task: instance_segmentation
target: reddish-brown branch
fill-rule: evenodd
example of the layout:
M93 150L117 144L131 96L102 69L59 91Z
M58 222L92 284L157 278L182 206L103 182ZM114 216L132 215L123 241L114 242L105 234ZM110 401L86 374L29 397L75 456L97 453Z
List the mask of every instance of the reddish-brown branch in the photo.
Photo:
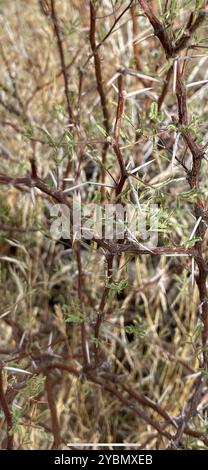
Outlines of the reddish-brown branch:
M118 78L118 97L117 108L115 124L114 131L114 142L113 147L119 164L120 170L120 176L119 181L116 187L116 197L118 197L121 192L126 180L128 175L126 170L125 165L122 154L120 149L119 140L120 131L122 115L123 115L124 105L124 98L125 94L124 89L124 75L120 74Z
M114 138L116 142L118 142L120 133L121 121L123 113L124 107L124 75L122 74L120 74L118 78L118 99L117 108L115 125L114 130Z
M154 402L144 395L139 393L128 386L124 385L123 388L127 391L129 395L141 404L142 406L151 408L152 410L156 412L167 421L174 426L176 426L173 419L172 418L167 412L167 411L162 408L159 404Z
M207 264L204 259L203 252L203 244L206 228L203 221L204 211L204 204L198 196L194 209L196 218L202 217L195 235L201 239L195 243L193 250L193 255L197 264L199 273L197 278L197 282L201 306L203 327L202 332L202 344L203 358L202 365L207 371L208 365L207 353L208 335L208 293L206 284L208 269ZM199 184L200 172L203 155L203 149L193 138L188 128L188 115L186 89L184 77L179 65L177 66L176 89L176 94L178 106L178 118L182 136L192 155L192 168L188 175L189 182L192 189L199 189ZM178 52L186 46L191 35L201 24L205 17L206 13L200 10L196 19L194 21L192 13L190 17L187 26L187 30L177 42L175 46L173 46L167 33L161 23L154 14L151 8L145 0L139 0L139 3L152 25L154 29L155 34L159 39L165 52L167 57L172 57ZM183 418L175 436L174 442L177 447L179 445L183 434L191 417L196 413L197 407L201 399L197 384L195 388L191 405L191 410ZM202 379L200 377L199 384L199 389L201 390ZM162 99L164 99L164 89L162 95Z
M177 66L177 78L176 85L177 83L176 89L176 93L178 104L178 113L179 123L182 125L187 126L188 122L187 100L186 87L181 73L179 63Z
M100 43L96 45L96 49L98 52L98 50L110 36L113 32L115 28L115 27L120 20L123 16L130 8L134 0L131 0L129 4L127 6L115 20L113 24L109 30L100 42ZM90 59L93 57L94 53L94 51L87 59L84 65L84 67L86 67Z
M176 54L187 46L189 41L191 37L194 33L201 25L205 19L207 14L205 10L200 10L195 20L193 21L194 16L193 13L191 13L185 29L185 31L181 38L179 38L175 45L174 49L174 53Z
M70 102L69 94L68 79L68 74L66 65L65 60L63 44L61 36L61 33L55 6L55 0L51 0L51 17L54 25L54 29L57 40L57 43L60 59L62 71L64 82L65 94L66 98L67 106L69 121L70 123L73 122L73 114Z
M180 246L165 246L149 247L145 248L144 246L140 246L139 243L129 242L123 243L121 244L109 241L97 240L97 243L104 249L108 252L114 255L119 255L122 253L129 253L141 255L146 254L161 255L163 254L176 256L177 254L181 254L189 256L196 256L197 252L194 247L187 248Z
M94 60L95 73L97 86L97 90L100 97L101 106L102 110L103 118L103 123L107 136L110 131L110 120L108 108L106 95L103 84L103 78L102 73L101 62L98 49L96 42L96 12L94 4L90 0L90 34L89 38ZM105 181L105 170L106 158L109 146L109 143L106 141L103 147L102 152L102 159L101 180L103 184ZM104 186L101 191L102 197L104 199Z
M2 372L3 368L3 364L1 362L0 364L0 404L4 414L7 426L7 447L6 445L7 450L12 450L13 448L13 429L12 431L13 424L12 419L12 415L7 402L4 390L3 380L3 376Z
M163 86L162 91L158 99L158 110L159 112L161 108L167 94L169 85L173 70L173 66L171 66L168 71L165 79L164 82Z
M141 7L145 13L150 22L153 27L155 35L157 36L161 43L166 54L167 58L168 58L172 57L174 53L174 49L169 37L168 33L164 25L163 24L157 17L153 12L152 8L149 5L146 0L138 0Z
M201 216L201 220L196 232L196 236L200 237L201 241L196 242L192 252L198 267L199 273L197 280L202 312L203 329L202 334L203 358L203 366L207 371L208 365L207 353L208 335L208 293L206 284L208 269L203 256L203 241L206 229L203 221L204 209L204 205L200 198L198 198L194 208L197 219ZM176 90L176 94L178 105L178 117L182 136L192 155L192 168L189 174L189 182L192 189L199 189L199 183L201 164L204 153L204 149L194 140L188 128L188 115L186 91L185 81L178 64L177 69ZM172 56L187 45L187 38L185 32L181 37L175 47L173 47L167 34L163 26L153 13L151 8L145 0L139 0L139 3L154 28L155 35L159 38L165 52L168 57ZM193 15L190 16L187 27L189 37L200 26L206 15L206 11L200 10L196 19L193 22Z
M103 85L103 79L102 75L101 62L99 54L96 43L96 12L94 4L91 0L90 3L90 43L94 58L95 72L97 85L97 89L99 94L102 108L103 116L103 123L107 134L108 134L110 130L109 115L107 104L106 96Z
M206 283L208 271L208 267L203 255L203 242L206 230L206 226L204 223L203 218L205 214L204 209L204 204L198 196L194 208L196 218L202 217L196 232L196 236L200 238L200 241L197 241L195 245L195 258L199 271L197 279L196 279L199 291L199 295L201 304L203 328L202 332L203 362L203 366L207 371L208 365L208 356L207 352L208 338L208 292ZM189 182L192 189L198 189L199 187L200 173L202 160L204 153L203 147L195 142L189 130L183 128L188 125L188 118L186 94L184 80L178 65L177 72L177 83L176 92L178 104L179 123L183 126L181 133L192 155L192 168L189 175Z
M94 383L99 385L107 391L118 398L121 403L126 406L132 409L136 414L139 418L143 420L157 430L160 435L165 437L171 441L172 437L170 433L165 431L159 424L159 423L154 420L147 415L143 410L133 406L132 402L125 396L113 385L98 377L95 370L89 370L91 369L85 371L88 379ZM54 361L52 368L56 368L68 371L70 373L74 373L78 378L79 372L70 366L67 366L67 364L60 364Z
M194 32L198 29L206 17L207 13L202 8L199 12L195 20L193 22L193 13L190 15L185 31L182 35L178 40L174 46L171 39L165 26L157 17L154 13L152 8L146 0L138 0L139 3L145 14L149 20L152 25L154 30L155 36L157 36L160 41L162 45L167 58L171 58L178 54L178 52L185 48Z
M38 188L41 192L46 194L56 201L62 203L60 202L65 202L68 206L68 203L66 199L62 193L58 191L54 191L50 189L38 175L34 173L35 170L33 166L33 159L31 162L31 175L29 175L21 177L13 177L6 174L0 173L0 184L4 184L8 185L10 184L13 186L17 187L26 186L30 188L34 187Z
M197 143L196 143L188 129L188 116L186 90L183 74L181 73L179 63L177 69L176 94L178 105L178 115L179 123L181 126L181 133L192 155L192 168L189 177L189 182L192 189L199 189L199 181L202 158L203 158L204 152L203 148ZM202 309L202 317L203 325L202 340L204 360L202 365L207 369L208 365L206 349L207 349L208 335L208 293L206 283L208 269L203 257L203 241L205 233L205 225L202 219L197 230L196 235L200 237L201 241L197 242L194 247L195 257L199 272L197 282ZM152 10L145 0L138 0L141 6L152 25L155 31L155 35L159 38L165 52L168 57L172 56L187 45L187 38L185 33L178 41L174 47L173 47L167 34L161 22L157 19ZM193 15L190 16L187 27L189 37L200 26L206 15L206 11L200 10L196 19L193 22ZM195 214L197 218L204 215L204 205L200 199L198 198L195 205Z
M46 392L47 394L47 398L51 416L52 434L53 432L54 441L52 447L52 449L58 449L61 443L61 434L60 427L57 410L56 403L53 393L53 384L49 372L46 376L45 385Z
M133 44L134 60L135 66L137 71L141 70L141 66L139 58L139 46L136 41L135 39L138 35L139 34L138 19L136 15L135 14L135 9L136 5L134 4L133 4L130 9L131 13L133 30Z
M131 388L123 384L123 387L129 394L132 397L136 400L143 406L150 408L158 414L168 423L173 426L177 428L178 427L176 434L177 438L178 438L180 434L180 428L181 428L178 424L177 420L173 420L175 419L167 413L167 411L162 408L159 404L154 402L154 401L149 399L148 397L144 395L139 393ZM193 430L187 426L187 424L191 416L195 414L197 406L201 397L200 392L201 394L201 385L200 386L199 393L197 389L197 394L194 394L188 408L187 419L182 418L183 422L182 428L184 433L191 436L200 438L208 446L208 438L202 433ZM174 441L175 444L179 444L181 438L179 438L177 443L175 440L176 438L175 436ZM197 405L196 405L195 401L197 396ZM199 383L201 384L201 379Z
M130 396L136 400L143 406L148 407L164 418L167 424L172 425L176 428L176 422L174 425L174 417L172 417L163 409L156 403L151 400L147 397L134 391L128 386L122 384L120 385L127 391ZM105 378L105 375L103 380L97 375L96 370L87 370L87 378L91 380L94 383L99 384L103 388L111 393L119 399L119 401L132 409L132 403L127 397L124 397L122 393L118 391L114 384L109 383L110 378ZM70 365L58 362L54 362L50 365L48 365L48 369L55 369L64 370L78 378L80 375L80 371ZM208 446L208 438L204 434L197 431L193 430L186 425L184 429L184 433L193 437L199 438L201 440ZM141 412L137 410L136 414L142 419L152 425L160 434L164 435L163 428L154 420L149 421L150 419L146 413L141 414ZM169 440L173 437L169 433L165 435ZM135 407L133 409L135 412Z
M79 241L78 243L77 241L75 251L76 249L76 255L78 271L78 295L80 306L80 312L82 316L83 317L84 316L83 303L83 286L84 278L82 268L82 262ZM88 344L86 326L85 320L82 317L81 326L81 337L82 351L84 363L85 368L91 367L90 366L89 346Z
M105 316L105 312L104 311L108 296L109 292L109 286L112 280L113 257L113 256L114 255L108 255L107 257L106 255L107 263L107 267L108 285L104 287L103 295L102 296L97 315L97 317L95 325L94 333L95 339L94 351L95 357L95 365L98 365L99 357L99 353L100 349L99 344L99 338L100 328Z
M98 384L113 395L117 397L122 404L126 406L131 408L136 415L145 422L147 423L155 429L157 430L160 435L165 437L169 440L173 439L172 438L172 435L161 427L160 424L148 416L142 409L132 405L132 402L125 396L114 386L109 383L107 383L101 379L96 376L93 372L89 372L88 376L93 382Z
M79 90L78 95L77 112L77 123L78 127L80 127L81 113L82 94L83 84L84 75L83 70L80 69L79 72Z

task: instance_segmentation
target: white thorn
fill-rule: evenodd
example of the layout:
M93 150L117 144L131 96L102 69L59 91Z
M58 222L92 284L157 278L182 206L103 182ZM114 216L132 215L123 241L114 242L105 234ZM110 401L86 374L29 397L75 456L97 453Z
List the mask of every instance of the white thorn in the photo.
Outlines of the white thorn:
M189 238L189 240L193 240L191 239L193 238L196 231L202 219L202 216L200 216L197 221L193 229Z

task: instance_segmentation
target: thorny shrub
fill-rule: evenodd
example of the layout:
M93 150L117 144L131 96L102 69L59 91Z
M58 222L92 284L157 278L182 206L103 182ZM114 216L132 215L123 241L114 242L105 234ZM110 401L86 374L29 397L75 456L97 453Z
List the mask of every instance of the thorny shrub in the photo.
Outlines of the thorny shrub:
M207 182L208 103L207 94L208 2L203 0L128 1L116 0L91 1L73 0L0 0L0 31L1 68L0 85L0 146L1 164L0 173L1 193L0 252L1 258L0 365L1 449L36 449L63 448L80 442L137 443L141 449L205 449L208 443L206 432L208 359L207 228L208 219ZM152 203L158 206L158 246L147 248L138 231L134 237L128 230L124 239L81 238L53 240L50 230L50 208L53 203L65 204L70 210L74 193L84 203L144 205L147 209Z

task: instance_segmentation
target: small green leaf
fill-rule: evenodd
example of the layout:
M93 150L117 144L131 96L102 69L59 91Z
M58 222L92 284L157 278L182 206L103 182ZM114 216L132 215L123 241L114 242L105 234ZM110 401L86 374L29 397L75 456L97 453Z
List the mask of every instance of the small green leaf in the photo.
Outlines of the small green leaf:
M48 144L53 147L56 148L57 146L53 138L49 132L45 129L39 126L37 126L37 129L39 129L45 137Z

